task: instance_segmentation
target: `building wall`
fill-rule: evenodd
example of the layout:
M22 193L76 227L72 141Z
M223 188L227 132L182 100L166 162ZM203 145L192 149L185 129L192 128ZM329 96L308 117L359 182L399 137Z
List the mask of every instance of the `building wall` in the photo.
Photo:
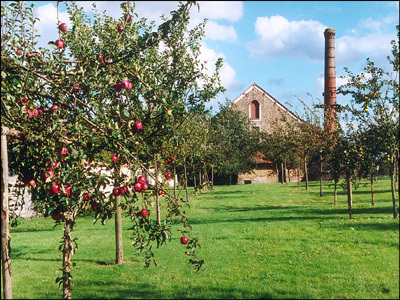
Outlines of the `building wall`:
M286 121L296 123L302 121L283 105L255 83L254 83L232 102L233 106L238 110L243 112L250 120L253 127L259 128L261 132L272 133L277 127L279 131L287 129ZM247 174L238 174L238 184L250 183L258 183L279 182L279 175L277 171L273 169L260 167ZM250 108L251 104L255 99L259 104L259 118L255 119L250 117L252 116ZM297 170L295 169L288 170L289 182L297 182ZM300 179L304 176L301 173Z
M238 179L237 184L270 183L275 182L279 182L279 175L277 170L273 169L253 169L250 173L242 174L238 174ZM298 182L298 169L287 169L288 182ZM304 176L303 172L300 169L300 182Z
M298 121L299 119L292 114L287 108L257 85L255 83L233 101L234 106L237 110L241 111L248 117L249 117L253 126L261 128L260 130L268 133L272 133L274 129L274 123L279 124L280 129L284 129L285 125L281 118L293 121ZM251 102L255 100L259 102L260 108L259 119L254 119L250 118L250 111Z

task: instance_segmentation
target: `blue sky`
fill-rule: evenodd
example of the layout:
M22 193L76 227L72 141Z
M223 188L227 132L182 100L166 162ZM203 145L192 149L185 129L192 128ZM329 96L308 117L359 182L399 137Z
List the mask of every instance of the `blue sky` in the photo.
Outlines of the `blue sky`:
M346 75L343 67L347 67L354 73L361 72L366 63L366 58L370 57L376 64L385 68L389 68L386 57L391 53L391 40L397 39L395 26L399 24L399 1L209 1L199 1L200 13L196 8L192 9L192 25L197 24L207 17L206 35L202 42L202 57L212 65L218 57L223 57L224 65L221 71L222 82L227 89L226 93L221 95L210 104L214 109L218 109L218 102L224 103L226 98L233 100L252 84L256 83L282 103L294 106L292 110L301 112L301 106L295 95L300 97L310 104L312 99L307 93L322 100L324 68L324 38L323 33L326 28L333 28L336 32L335 42L336 50L336 76ZM37 28L43 39L39 44L44 45L49 41L57 38L55 1L37 1L36 5L38 16L41 20ZM137 14L159 23L161 14L167 15L178 6L178 1L137 1L135 5ZM100 11L106 10L108 14L116 18L121 16L122 12L117 1L100 1L96 4ZM60 20L69 24L64 3L60 3ZM92 1L79 1L86 11L90 11ZM344 104L347 100L338 95L338 103ZM338 85L345 80L336 79Z

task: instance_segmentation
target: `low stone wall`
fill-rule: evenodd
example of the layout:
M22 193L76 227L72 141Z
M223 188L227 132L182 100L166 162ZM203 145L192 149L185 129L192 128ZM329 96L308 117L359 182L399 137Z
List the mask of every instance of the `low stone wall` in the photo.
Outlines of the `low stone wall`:
M252 171L252 172L244 174L238 174L238 179L237 184L243 184L264 183L268 183L279 182L279 175L276 169L256 169ZM298 182L297 169L288 169L287 171L288 177L289 175L288 181L291 182ZM300 173L300 181L301 181L303 177L303 173Z
M278 182L278 175L276 171L276 170L265 169L263 170L253 170L252 172L244 174L238 174L238 184L246 184L261 183Z
M40 215L34 211L34 205L31 199L31 195L30 188L26 186L17 180L17 176L13 174L9 174L9 206L10 212L20 217L25 218L30 218ZM138 170L134 173L126 167L122 167L121 170L122 173L128 180L138 176L142 175L142 171ZM102 174L106 174L109 179L113 178L112 177L112 173L104 167L104 168L95 169L94 171ZM108 185L102 190L106 194L110 194L113 189L113 185ZM151 176L147 176L147 182L150 187L155 185L155 181ZM166 181L167 187L174 187L174 180L172 179ZM165 181L165 177L160 174L158 176L158 181L161 182ZM150 173L154 174L154 170L150 169ZM133 186L129 186L128 189L133 189ZM179 185L176 177L177 186Z

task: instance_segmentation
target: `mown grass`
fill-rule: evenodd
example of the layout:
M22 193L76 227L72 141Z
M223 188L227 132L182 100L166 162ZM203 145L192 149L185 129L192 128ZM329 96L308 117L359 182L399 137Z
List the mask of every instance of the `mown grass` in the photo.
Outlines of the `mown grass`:
M184 254L184 248L179 242L178 226L174 228L172 241L167 245L155 251L158 267L144 268L143 259L137 255L130 244L129 219L124 217L124 265L114 265L114 221L110 220L104 225L92 223L93 219L89 217L79 219L73 233L73 237L78 237L78 249L72 260L78 264L73 270L74 287L73 298L80 299L104 298L109 299L173 298L228 299L270 298L343 299L399 299L399 220L392 219L392 206L389 180L379 178L375 186L375 207L371 206L369 186L361 186L354 194L353 220L349 220L346 197L343 191L339 191L338 205L333 207L333 190L324 182L324 197L319 197L319 182L311 182L309 191L293 182L287 186L280 184L263 184L228 186L216 186L213 190L190 198L189 222L193 225L193 234L199 238L202 248L197 254L206 261L206 270L194 273ZM62 234L62 226L53 227L53 223L50 219L37 218L24 221L18 227L11 230L12 242L13 298L34 299L62 298L62 292L54 282L61 264L61 253L57 250Z

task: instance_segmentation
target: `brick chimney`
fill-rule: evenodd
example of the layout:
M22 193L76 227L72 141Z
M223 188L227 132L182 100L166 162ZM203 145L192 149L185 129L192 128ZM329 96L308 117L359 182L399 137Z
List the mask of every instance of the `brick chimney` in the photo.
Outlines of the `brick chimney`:
M336 102L336 82L335 59L335 45L334 41L335 35L335 30L331 28L327 28L324 33L325 39L325 64L324 97L324 102L325 106L324 117L324 129L329 132L336 131L337 129Z

